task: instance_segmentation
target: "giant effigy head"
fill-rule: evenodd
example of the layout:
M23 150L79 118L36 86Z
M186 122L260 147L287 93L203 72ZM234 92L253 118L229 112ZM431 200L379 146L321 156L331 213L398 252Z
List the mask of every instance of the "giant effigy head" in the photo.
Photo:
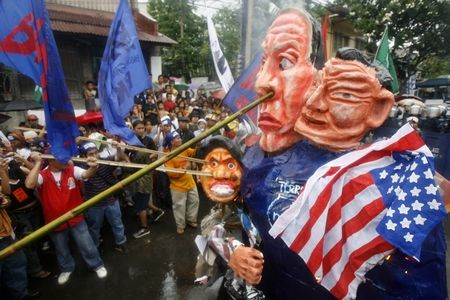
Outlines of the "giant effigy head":
M322 70L318 73L312 86L313 92L302 107L300 116L295 123L295 130L313 143L330 150L335 151L347 150L359 146L362 139L367 132L382 125L388 116L394 101L394 95L389 90L391 78L388 72L384 67L372 64L364 54L358 50L349 48L344 48L339 50L335 58L330 59Z
M236 143L225 137L221 136L215 136L203 142L197 151L197 157L205 160L203 165L201 171L212 173L212 176L200 176L200 182L204 191L208 198L217 203L227 203L237 199L239 192L242 175L242 168L241 163L242 153Z
M272 91L274 96L259 106L258 125L262 132L259 143L262 149L267 152L277 152L288 148L300 140L303 136L294 130L294 125L305 99L306 94L313 80L315 69L314 64L317 54L321 52L321 41L313 20L306 12L298 9L287 9L280 12L269 28L262 44L263 56L261 66L256 78L255 87L257 93L260 97ZM322 60L317 58L317 62Z

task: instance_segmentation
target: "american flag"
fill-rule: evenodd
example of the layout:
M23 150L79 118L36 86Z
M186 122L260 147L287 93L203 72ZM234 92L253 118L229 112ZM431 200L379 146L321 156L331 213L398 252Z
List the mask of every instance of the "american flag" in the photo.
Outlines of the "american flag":
M407 123L390 139L377 142L365 148L348 153L318 169L307 182L304 190L296 201L277 220L269 232L274 238L280 236L287 245L303 259L320 284L327 288L337 299L355 299L359 283L364 280L364 274L372 268L396 248L419 261L422 243L429 233L447 214L433 177L434 173L432 154L420 137Z

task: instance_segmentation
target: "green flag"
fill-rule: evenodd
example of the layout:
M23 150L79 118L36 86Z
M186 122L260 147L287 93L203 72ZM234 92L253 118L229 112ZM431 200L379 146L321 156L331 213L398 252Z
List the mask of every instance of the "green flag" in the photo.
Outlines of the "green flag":
M42 91L43 91L41 87L37 85L35 86L34 95L34 100L39 103L42 103Z
M389 50L388 32L387 28L386 28L375 56L375 61L377 61L382 65L386 67L390 74L392 78L391 86L392 88L393 93L397 93L399 90L399 85L394 64L393 63L392 57Z

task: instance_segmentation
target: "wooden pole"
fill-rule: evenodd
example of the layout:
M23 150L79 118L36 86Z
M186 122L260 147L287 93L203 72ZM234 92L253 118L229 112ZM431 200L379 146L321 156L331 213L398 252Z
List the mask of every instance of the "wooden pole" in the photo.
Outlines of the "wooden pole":
M223 120L218 122L214 126L173 150L165 156L160 158L147 166L126 178L115 184L106 190L93 197L47 224L26 236L20 240L0 251L0 260L12 254L57 228L62 224L67 222L74 217L80 214L100 201L109 197L119 190L123 188L127 185L135 181L147 173L155 169L180 154L187 149L199 142L206 137L215 132L237 118L243 115L250 110L273 96L273 92L269 92L269 93L255 100L240 110Z
M98 164L120 167L141 169L147 166L146 164L140 164L136 163L124 162L105 160L101 160L99 159L95 162ZM155 169L162 172L170 172L184 174L188 174L200 176L212 176L212 172L204 172L200 171L175 168L161 167L161 166ZM87 162L87 158L72 157L71 160L77 162L83 162L83 163ZM40 156L45 159L56 159L53 155L44 154Z
M118 147L131 150L138 152L141 152L153 154L160 154L164 155L168 154L166 152L158 151L136 146L119 144ZM80 140L94 142L94 143L98 142L102 144L108 145L112 145L112 143L107 141L95 139L88 138L86 137L80 136L76 138ZM204 160L190 157L180 156L178 158L189 161L202 164L205 162ZM17 129L24 131L28 131L47 132L43 129L36 129L18 126L14 128Z

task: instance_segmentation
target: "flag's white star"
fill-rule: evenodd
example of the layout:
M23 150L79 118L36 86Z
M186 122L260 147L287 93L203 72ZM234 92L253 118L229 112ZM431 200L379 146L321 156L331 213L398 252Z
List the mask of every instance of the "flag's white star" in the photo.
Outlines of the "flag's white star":
M405 217L400 223L403 229L404 228L409 228L411 221L409 220Z
M392 186L388 189L387 193L390 194L392 192L393 188L393 186Z
M386 214L388 217L393 217L393 216L395 212L395 210L393 210L393 209L389 207L389 208Z
M390 230L395 231L396 225L397 227L397 224L393 222L392 221L390 218L386 224L387 229Z
M427 194L430 195L428 194L436 195L436 193L438 189L436 186L430 183L430 186L429 184L426 188L425 186L426 191L426 195Z
M424 225L424 224L427 219L422 217L419 213L415 218L413 218L415 222L416 225Z
M416 211L421 211L421 210L424 205L424 204L420 202L417 200L415 200L411 205L413 210L415 211L418 210Z
M421 191L421 189L418 189L415 185L414 188L410 191L412 196L414 197L418 197Z
M405 177L405 175L401 175L403 176L401 177L399 182L402 183L404 181Z
M401 192L402 194L403 190L399 187L401 186L396 186L398 187L394 189L396 190L394 190L397 197L400 195Z
M402 190L397 196L399 200L400 200L404 201L407 195L407 193L406 193Z
M409 161L411 158L409 155L402 154L399 156Z
M390 176L393 183L394 183L398 182L399 178L400 178L396 172L395 174Z
M411 165L410 170L412 171L416 169L418 165L416 162L413 162Z
M394 170L400 170L403 166L403 164L401 163L395 167L394 166Z
M431 169L428 168L424 173L426 179L433 179L433 175Z
M383 179L385 179L387 177L388 173L388 172L385 171L387 170L383 170L379 175L381 176L378 178Z
M398 209L400 214L408 214L408 211L411 209L403 204L401 204L401 205Z
M426 156L423 156L421 159L423 164L427 164L428 162L428 160Z
M433 199L430 203L430 201L426 203L428 204L430 209L437 210L439 210L440 205L442 204L440 203L435 199Z
M408 242L412 242L413 240L414 235L412 235L412 234L408 232L404 237L405 241Z
M418 175L413 172L409 177L409 182L412 183L414 182L415 183L419 182L417 181L420 177L420 175Z

